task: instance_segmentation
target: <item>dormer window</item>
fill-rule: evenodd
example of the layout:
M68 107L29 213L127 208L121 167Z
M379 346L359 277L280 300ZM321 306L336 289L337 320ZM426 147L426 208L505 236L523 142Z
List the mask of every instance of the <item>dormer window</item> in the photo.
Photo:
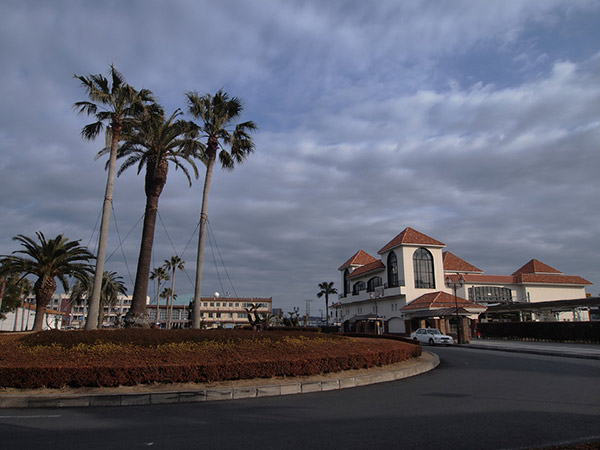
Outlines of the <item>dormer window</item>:
M414 274L415 288L431 289L435 289L433 257L431 253L426 248L420 248L414 252L413 256Z

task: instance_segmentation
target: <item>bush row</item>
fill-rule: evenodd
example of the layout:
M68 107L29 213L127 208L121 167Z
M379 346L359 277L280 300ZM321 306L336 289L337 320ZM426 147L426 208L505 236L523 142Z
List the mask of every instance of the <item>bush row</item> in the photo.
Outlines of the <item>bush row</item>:
M185 340L178 334L185 330L174 331L176 338L166 342L162 330L124 330L121 334L113 331L62 333L43 332L16 339L0 339L0 386L17 388L106 386L133 385L152 383L214 382L218 381L279 376L299 376L364 368L393 363L419 356L422 349L417 345L390 340L352 338L340 336L283 332L282 336L270 332L257 333L238 331L214 332L213 339L197 339L198 335L193 333L195 340ZM115 336L119 335L137 338L137 342L125 342ZM79 344L75 342L69 334L80 335ZM112 342L100 338L111 336Z

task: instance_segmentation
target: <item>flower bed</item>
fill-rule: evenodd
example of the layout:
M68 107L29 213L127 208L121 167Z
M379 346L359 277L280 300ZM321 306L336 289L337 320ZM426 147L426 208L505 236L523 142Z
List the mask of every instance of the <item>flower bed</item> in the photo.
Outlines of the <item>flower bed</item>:
M279 376L300 376L385 365L420 356L421 346L395 340L351 337L316 333L275 331L259 332L240 330L141 330L49 331L26 335L0 335L0 387L22 388L103 386L107 387L156 383L210 382Z

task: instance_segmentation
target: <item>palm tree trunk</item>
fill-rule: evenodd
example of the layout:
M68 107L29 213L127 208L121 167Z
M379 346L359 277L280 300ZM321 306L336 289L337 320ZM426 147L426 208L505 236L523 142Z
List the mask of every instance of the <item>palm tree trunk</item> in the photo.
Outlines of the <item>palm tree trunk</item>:
M160 296L160 282L161 280L160 275L157 279L157 284L156 303L156 324L159 324L159 320Z
M52 278L39 278L34 285L34 289L36 297L36 313L33 327L33 331L42 331L44 322L44 317L46 312L46 308L49 303L56 288L56 281Z
M329 308L328 303L328 295L326 292L325 296L326 306L326 326L329 326L329 317L328 312Z
M208 197L215 159L215 155L212 154L208 161L204 185L200 218L200 224L198 245L196 271L194 298L192 328L196 329L200 328L201 291L203 257L206 234L207 212Z
M168 309L167 328L168 329L172 328L171 327L172 318L172 314L174 295L174 289L175 283L174 285L175 273L175 266L172 270L171 281L172 281L171 285L170 302L170 309Z
M100 299L104 270L104 265L106 254L107 239L114 186L114 177L116 166L117 152L121 129L121 124L113 121L112 126L112 138L105 195L103 205L102 216L99 234L98 247L94 280L85 329L89 330L98 328L98 319Z
M149 319L146 312L146 303L152 252L155 227L159 196L157 195L151 195L147 197L140 251L139 255L131 308L125 316L125 321L126 327L149 328Z

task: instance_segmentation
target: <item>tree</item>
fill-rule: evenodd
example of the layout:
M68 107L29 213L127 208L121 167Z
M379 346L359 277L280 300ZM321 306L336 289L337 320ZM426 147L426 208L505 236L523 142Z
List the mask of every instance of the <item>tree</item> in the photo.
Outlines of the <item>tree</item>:
M151 273L149 278L152 280L157 280L156 303L156 322L154 323L159 323L159 312L160 304L159 299L161 296L161 291L160 289L161 285L161 281L169 281L169 275L167 271L163 265L154 269Z
M164 265L165 269L171 272L171 289L170 310L169 307L169 302L167 302L167 328L171 327L172 312L174 296L175 282L175 274L176 270L184 270L185 263L179 256L175 255L169 259L164 261Z
M199 176L194 160L197 156L199 145L191 136L192 126L190 122L176 119L182 114L178 109L166 119L163 108L155 104L139 115L130 129L123 133L124 142L119 148L117 158L127 158L118 170L118 175L131 166L137 165L138 175L145 166L145 185L146 203L141 242L131 308L125 316L125 327L148 327L149 323L146 308L147 292L159 198L166 184L169 164L174 164L176 169L181 169L191 186L191 176L183 162L187 162L192 167L195 178Z
M122 277L118 276L116 272L110 271L105 271L103 275L99 309L97 317L97 327L101 327L104 319L104 307L112 307L117 303L119 294L126 295L127 289L123 282ZM78 280L71 290L70 300L73 302L84 298L90 301L93 288L93 281L91 277L87 277L86 279ZM90 311L88 307L88 317L87 322L91 321L89 317Z
M249 154L254 151L255 146L250 136L250 132L256 130L256 125L251 121L244 122L233 126L232 122L240 116L243 109L241 100L236 97L231 98L220 89L213 97L209 94L202 96L195 92L187 92L189 113L195 118L202 121L197 127L197 134L206 140L203 151L202 159L206 166L206 170L202 198L197 257L192 327L199 329L203 257L206 234L207 211L208 197L214 165L218 156L222 169L233 170L236 163L241 164ZM230 151L226 150L225 146L229 147Z
M24 276L31 275L38 277L33 287L36 299L36 312L33 331L42 331L45 311L57 287L56 278L61 282L65 292L69 292L67 277L74 277L79 280L83 279L93 271L92 267L87 263L95 257L86 248L79 245L79 241L70 241L59 234L55 239L47 240L42 232L36 232L39 243L24 235L18 235L12 239L19 242L25 249L15 251L10 255L3 255L0 261L9 271L20 273ZM17 252L26 256L14 256Z
M320 298L325 295L326 309L326 321L327 327L329 324L329 295L334 295L338 293L337 290L334 286L334 282L323 282L318 285L320 290L317 294L317 297Z
M122 131L127 128L132 117L140 112L146 104L153 101L152 94L149 90L143 89L138 91L125 82L124 76L111 65L109 72L111 82L101 74L84 76L73 75L79 79L90 100L77 102L72 106L79 114L84 113L95 117L96 121L85 126L82 130L82 137L88 140L94 140L106 126L106 144L108 148L109 158L107 165L108 171L98 243L98 249L92 293L89 303L89 313L85 328L89 330L97 328L96 319L98 313L101 293L109 223L113 194L117 152Z

